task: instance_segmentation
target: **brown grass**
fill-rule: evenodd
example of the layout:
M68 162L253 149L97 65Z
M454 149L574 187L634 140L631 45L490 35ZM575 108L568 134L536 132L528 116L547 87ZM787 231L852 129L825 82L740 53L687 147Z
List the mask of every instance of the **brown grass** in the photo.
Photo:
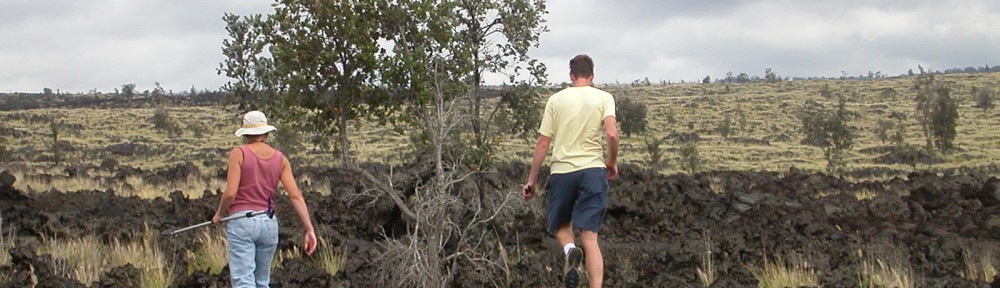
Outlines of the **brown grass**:
M141 279L143 287L168 287L172 282L174 277L172 267L163 251L159 247L158 241L159 237L156 232L146 227L141 235L136 235L137 240L129 243L123 243L117 239L113 240L110 246L110 254L107 260L111 263L111 267L117 267L130 263L141 271Z
M101 274L113 268L125 265L130 263L141 271L141 279L143 287L169 287L173 279L172 268L158 245L158 235L147 227L141 234L134 236L137 240L133 242L124 243L114 238L110 244L102 243L95 235L86 235L82 237L70 239L54 239L44 238L39 253L52 255L55 272L59 275L77 280L85 284L89 284L98 280Z
M318 266L331 275L336 275L343 267L347 256L344 251L343 247L336 247L329 244L321 238L314 260Z
M881 155L862 153L864 149L888 146L878 140L874 132L879 119L886 119L891 112L908 115L906 122L906 143L922 145L924 141L914 117L912 78L868 80L811 80L776 83L736 84L699 84L693 83L646 87L600 87L618 95L629 96L648 104L649 135L637 135L621 140L620 164L648 164L643 138L665 138L662 173L683 173L677 151L681 144L673 141L672 133L697 133L702 139L698 146L704 162L704 170L749 170L786 171L791 167L814 171L824 171L826 163L819 149L801 144L800 122L797 115L806 100L832 105L833 101L822 97L818 93L824 86L848 96L848 108L861 116L850 125L858 127L856 144L846 155L846 174L853 180L898 176L910 172L908 165L875 163L873 159ZM200 125L207 127L206 134L198 138L187 128L179 135L170 135L153 130L150 121L154 108L116 109L38 109L0 112L7 126L25 133L24 137L7 138L11 151L36 151L18 155L29 159L13 161L9 167L20 167L18 187L38 191L53 189L66 191L115 189L116 193L147 198L161 197L175 190L181 190L190 197L201 197L202 191L220 189L223 182L214 175L218 169L224 169L225 151L240 144L240 140L230 134L240 121L234 107L212 106L208 107L168 107L170 114L181 127ZM936 78L943 82L950 82L960 103L960 118L956 143L959 149L945 157L949 162L930 166L920 164L919 169L938 171L962 167L992 169L1000 163L1000 138L990 128L1000 124L1000 112L972 107L971 87L993 86L1000 81L1000 73L940 75ZM170 185L144 185L140 179L128 179L122 183L106 183L92 179L109 178L110 174L80 179L53 178L51 182L30 179L22 176L42 174L64 175L65 162L97 166L104 157L114 158L122 165L154 170L190 161L201 168L202 175ZM350 125L352 152L359 161L401 163L411 148L405 129L401 132L368 121ZM69 128L61 137L76 149L64 152L66 160L62 166L53 167L51 163L36 161L34 157L50 155L51 135L46 121L30 121L34 115L60 115L66 126L83 127L82 131ZM532 140L505 136L497 148L497 161L530 161ZM305 150L292 156L296 167L338 165L338 154L305 142ZM129 157L115 156L106 151L107 146L121 143L131 143L147 147L156 153ZM724 139L713 130L727 116L734 120L734 131L730 139ZM301 177L313 185L302 188L328 194L328 179L317 177ZM890 88L900 92L894 97L883 96L882 90ZM887 175L867 173L881 170L889 171ZM745 126L739 123L740 115L746 115ZM740 140L765 141L768 144L752 143ZM127 183L134 189L125 189Z
M870 251L867 255L862 249L858 249L857 251L861 265L858 272L858 282L860 287L868 288L885 287L897 287L901 288L918 287L916 274L914 272L910 263L904 257L898 256L874 257Z
M93 235L87 235L83 237L71 239L57 239L43 238L41 250L38 254L47 254L52 255L54 271L58 275L74 279L87 284L97 281L102 273L107 270L109 262L106 256L109 248Z
M187 270L189 274L195 271L204 271L212 275L220 273L223 268L227 265L227 243L224 229L203 229L196 239L196 247L193 251L189 251L187 255L189 260Z
M753 267L749 269L759 283L757 287L772 288L795 287L816 287L819 285L820 273L815 269L810 267L807 262L797 263L788 263L779 257L775 262L765 261L762 267Z
M963 249L964 270L961 277L974 281L991 282L998 273L998 268L1000 268L1000 262L998 262L997 251L995 245L980 242L966 245Z

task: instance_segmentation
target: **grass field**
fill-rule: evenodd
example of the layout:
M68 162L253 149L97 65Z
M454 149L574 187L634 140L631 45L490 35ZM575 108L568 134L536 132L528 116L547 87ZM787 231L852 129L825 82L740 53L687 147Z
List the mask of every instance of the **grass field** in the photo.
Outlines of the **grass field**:
M648 132L623 138L620 163L648 166L650 157L645 147L649 140L662 140L663 163L659 173L685 173L681 157L681 135L698 134L698 152L704 162L701 171L724 170L787 171L790 167L823 172L826 164L821 149L802 144L800 113L808 101L832 107L836 98L823 96L822 90L846 96L848 108L859 116L849 124L855 127L858 138L848 154L845 175L856 180L904 175L914 168L900 164L881 164L874 160L892 144L880 142L875 132L879 121L895 113L905 115L905 141L916 146L925 143L915 116L913 78L861 80L817 80L745 84L702 84L692 83L642 87L601 87L620 97L630 97L648 104ZM10 151L0 166L18 176L17 188L30 192L54 189L67 192L83 190L114 190L117 195L147 198L163 197L177 189L194 198L202 197L202 191L222 189L225 181L217 176L224 170L226 153L241 142L232 133L240 123L234 107L222 106L182 107L165 107L181 131L176 134L153 129L154 108L115 109L57 108L0 112L2 151ZM148 230L134 241L103 243L92 236L76 239L43 239L42 252L68 251L91 252L55 256L67 261L59 268L62 275L88 283L96 280L102 272L128 262L141 269L144 286L164 287L175 277L170 271L220 271L226 256L218 253L225 244L223 236L205 233L198 239L199 248L186 257L199 260L179 270L166 261ZM1000 111L974 108L973 87L1000 87L1000 73L984 74L938 75L938 80L949 84L960 105L956 151L942 157L943 163L918 165L917 169L937 171L966 168L996 175L1000 151L1000 137L992 129L1000 124ZM369 123L351 124L352 154L362 162L402 163L411 149L407 134ZM857 255L863 271L858 271L858 282L864 287L913 287L917 277L905 258L882 257L859 247ZM817 285L817 271L804 262L777 259L773 262L753 263L751 271L763 287ZM116 177L112 169L89 169L89 177L67 177L76 166L104 166L110 159L119 165L154 171L189 162L198 168L200 174L189 179L173 179L160 184L138 176ZM962 249L965 264L963 278L985 280L996 276L995 246L971 245ZM327 167L340 165L337 153L306 144L304 149L289 154L297 167ZM510 136L498 148L499 160L529 162L534 142ZM331 274L337 274L347 257L342 249L324 244L314 264ZM329 193L329 183L306 173L298 176L302 190ZM703 283L712 283L717 277L710 248L697 275ZM735 130L728 138L716 131L728 116ZM0 228L0 247L11 247L13 235ZM52 121L56 118L60 162L56 165ZM858 200L874 198L877 191L860 189L853 194ZM285 259L300 257L295 249L279 252L277 266ZM0 257L0 266L10 262L9 258Z
M850 123L859 137L847 155L846 175L867 175L864 171L893 171L898 175L912 170L909 165L876 163L877 151L890 145L879 140L875 132L878 121L894 113L907 114L905 142L923 146L924 140L915 116L913 77L891 79L855 80L812 80L743 84L708 84L692 83L642 87L600 86L619 97L631 97L648 104L648 133L623 138L621 146L621 163L648 165L649 155L644 147L647 140L660 139L664 162L660 173L679 173L685 171L680 159L677 135L695 133L700 137L697 146L703 162L702 170L752 170L784 171L793 166L804 170L823 171L826 163L819 148L801 144L799 113L808 100L832 107L836 99L820 96L823 89L846 96L848 108L861 116ZM3 170L11 170L34 190L58 189L66 191L115 188L112 184L90 179L32 181L22 176L42 174L62 175L65 167L75 165L100 165L105 159L112 158L119 164L149 170L167 167L190 161L200 169L203 178L170 187L147 187L154 190L173 189L199 195L201 190L221 188L222 183L211 176L224 167L226 152L241 142L231 134L240 122L234 107L211 106L207 107L165 107L182 131L178 134L156 131L150 119L154 113L154 108L116 109L41 109L0 112L3 125L18 134L5 133L3 142L15 157L3 165ZM995 173L1000 153L1000 137L991 130L1000 123L1000 111L974 108L973 87L1000 87L1000 73L936 75L938 80L949 84L960 104L957 143L958 150L942 157L946 162L932 165L919 165L918 170L938 170L965 168ZM408 138L389 127L379 127L369 123L359 123L351 128L352 152L359 161L399 163L410 148ZM337 154L307 144L305 149L290 155L297 166L335 166L339 163ZM532 140L511 137L497 149L501 160L530 161ZM53 166L51 117L61 122L59 136L62 164ZM727 139L715 131L728 115L734 130ZM110 147L122 144L134 145L135 155L113 154ZM143 183L129 183L137 192ZM895 176L875 173L871 177Z

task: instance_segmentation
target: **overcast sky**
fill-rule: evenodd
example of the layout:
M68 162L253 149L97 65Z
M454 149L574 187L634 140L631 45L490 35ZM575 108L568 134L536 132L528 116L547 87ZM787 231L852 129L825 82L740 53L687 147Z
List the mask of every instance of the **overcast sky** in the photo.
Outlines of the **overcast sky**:
M540 47L530 53L548 66L550 83L567 81L568 59L579 53L589 53L595 60L596 82L626 82L647 77L652 81L698 81L706 76L720 78L731 72L762 76L768 67L781 76L816 76L867 75L869 71L897 75L921 65L937 70L1000 64L1000 1L980 0L939 1L923 0L899 1L859 0L818 1L784 0L663 0L557 0L547 3L549 13L546 18L549 31L541 36ZM139 91L151 89L157 81L167 90L216 89L229 80L215 72L223 58L220 45L226 34L221 18L226 11L234 14L269 13L271 1L253 0L0 0L0 92L39 92L45 87L74 92L98 91L109 92L125 83L135 83Z

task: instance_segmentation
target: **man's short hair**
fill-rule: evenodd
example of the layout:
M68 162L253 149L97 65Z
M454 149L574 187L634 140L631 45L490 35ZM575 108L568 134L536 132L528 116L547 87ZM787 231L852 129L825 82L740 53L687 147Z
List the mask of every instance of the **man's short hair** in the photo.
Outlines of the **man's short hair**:
M594 65L591 57L585 54L581 54L576 56L570 60L570 72L573 76L580 77L588 77L593 76L593 69Z

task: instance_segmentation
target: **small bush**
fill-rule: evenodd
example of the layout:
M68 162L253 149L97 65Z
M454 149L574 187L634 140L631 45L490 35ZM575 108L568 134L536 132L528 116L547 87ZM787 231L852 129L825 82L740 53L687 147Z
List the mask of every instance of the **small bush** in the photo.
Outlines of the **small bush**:
M342 248L336 248L320 238L320 243L315 260L322 269L331 275L335 275L343 268L346 258L346 256Z
M61 147L59 144L59 137L60 133L64 130L65 123L63 121L52 118L49 123L49 126L52 137L51 150L53 154L52 160L54 165L59 165L62 160L62 152Z
M976 107L983 109L984 112L989 110L994 107L994 99L996 95L996 91L992 88L981 87L983 88L973 89L974 92L975 90Z
M701 157L696 143L692 142L681 146L680 150L680 154L684 168L691 174L695 174L703 165L703 160Z
M197 239L197 246L193 252L188 252L189 259L187 270L188 274L198 271L206 272L210 275L216 275L220 273L223 267L227 265L227 242L224 234L217 232L213 232L209 229L204 229ZM222 231L220 228L215 230Z
M646 137L644 140L644 146L645 150L648 155L649 162L647 163L649 168L655 171L658 171L662 165L663 157L663 151L661 145L665 142L662 138L652 137Z
M168 257L159 247L158 241L159 235L148 227L144 227L144 231L140 234L133 237L136 241L129 243L123 243L114 238L109 248L110 253L104 253L108 257L104 262L110 262L111 267L121 266L130 263L141 271L141 281L143 287L169 287L172 282L174 277L172 268L167 262Z
M169 111L165 108L159 105L154 111L154 115L148 120L153 124L155 129L168 134L175 135L180 134L181 130L179 126L170 115Z
M774 262L765 261L763 267L755 268L751 268L750 270L754 277L758 282L757 287L770 288L797 287L818 287L820 282L820 273L811 267L806 263L790 265L780 258Z
M995 247L986 243L980 242L966 245L962 250L964 264L965 268L962 274L963 278L973 281L991 282L997 275L1000 268L1000 261L996 258Z
M41 250L38 254L47 254L52 255L52 266L55 274L80 281L82 283L91 283L98 280L106 265L107 246L102 243L95 235L88 235L80 238L68 239L57 239L43 238Z
M730 115L726 115L723 120L716 129L717 132L724 138L729 138L730 135L734 132L733 125Z

